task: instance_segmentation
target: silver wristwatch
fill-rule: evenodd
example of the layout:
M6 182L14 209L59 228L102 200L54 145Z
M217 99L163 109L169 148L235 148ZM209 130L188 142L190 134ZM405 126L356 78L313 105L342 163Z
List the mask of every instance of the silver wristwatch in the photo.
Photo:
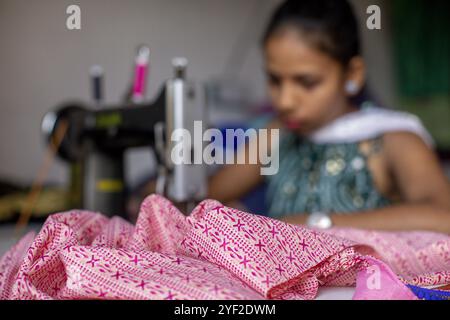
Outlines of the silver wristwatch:
M307 226L312 228L319 229L328 229L332 227L333 223L329 215L329 214L322 212L314 212L308 217L307 222Z

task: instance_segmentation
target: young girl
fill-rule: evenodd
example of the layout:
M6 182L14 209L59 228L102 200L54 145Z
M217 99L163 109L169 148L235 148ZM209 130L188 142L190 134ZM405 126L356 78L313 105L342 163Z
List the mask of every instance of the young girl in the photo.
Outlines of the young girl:
M370 101L358 102L365 92L365 62L361 55L357 21L350 5L346 0L288 0L277 9L270 22L263 39L263 45L269 92L277 115L266 127L282 131L279 146L280 164L279 172L275 176L264 177L260 175L260 165L228 165L210 180L209 197L225 203L239 199L265 180L268 185L267 197L269 216L295 224L305 224L319 228L328 228L332 226L390 230L428 230L450 233L450 186L432 148L432 141L418 119L411 115L375 107ZM243 152L251 150L248 144Z

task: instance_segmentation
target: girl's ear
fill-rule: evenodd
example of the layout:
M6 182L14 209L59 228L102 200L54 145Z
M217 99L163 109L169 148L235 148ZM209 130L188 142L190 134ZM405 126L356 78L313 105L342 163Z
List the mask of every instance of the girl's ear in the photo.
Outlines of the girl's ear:
M350 96L355 96L360 92L364 85L366 81L366 68L365 63L363 58L358 56L351 59L347 68L346 76L345 81L345 89L346 93Z

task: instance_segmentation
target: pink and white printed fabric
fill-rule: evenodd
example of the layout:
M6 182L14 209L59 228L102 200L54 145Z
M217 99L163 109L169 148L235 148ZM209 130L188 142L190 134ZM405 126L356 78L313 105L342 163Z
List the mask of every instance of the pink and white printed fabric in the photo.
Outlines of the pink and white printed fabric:
M324 233L226 207L214 200L202 201L187 218L169 200L157 195L151 195L143 202L136 226L116 217L110 219L100 214L86 211L71 211L50 216L37 236L30 233L0 259L0 299L222 299L314 299L320 286L356 286L355 299L416 299L403 283L422 285L450 284L450 236L429 233L387 233L340 229Z

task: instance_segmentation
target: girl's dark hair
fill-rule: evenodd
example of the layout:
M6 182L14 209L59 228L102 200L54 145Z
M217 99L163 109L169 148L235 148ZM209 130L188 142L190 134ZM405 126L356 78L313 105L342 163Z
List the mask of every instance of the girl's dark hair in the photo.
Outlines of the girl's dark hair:
M360 42L358 22L351 5L347 0L287 0L278 7L273 15L265 32L263 38L263 46L272 35L286 27L294 27L316 48L336 59L345 67L354 56L360 55Z

